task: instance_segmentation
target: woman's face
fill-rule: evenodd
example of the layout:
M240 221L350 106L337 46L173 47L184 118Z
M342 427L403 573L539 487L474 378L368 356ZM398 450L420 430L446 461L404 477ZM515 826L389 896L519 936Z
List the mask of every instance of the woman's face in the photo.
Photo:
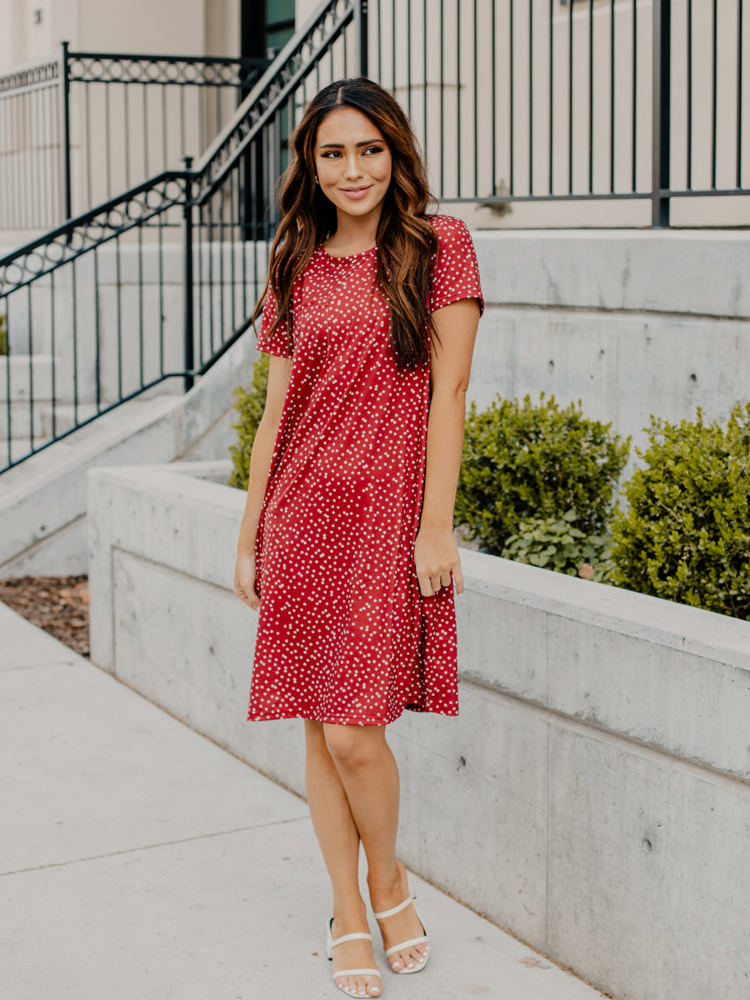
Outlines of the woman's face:
M390 184L392 164L390 151L381 132L364 114L353 108L345 106L328 113L318 128L315 147L315 167L321 190L340 213L359 218L374 216L379 219L383 200Z

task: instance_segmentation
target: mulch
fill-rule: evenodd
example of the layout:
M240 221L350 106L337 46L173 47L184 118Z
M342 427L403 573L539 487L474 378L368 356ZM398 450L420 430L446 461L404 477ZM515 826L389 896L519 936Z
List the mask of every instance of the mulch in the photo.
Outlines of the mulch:
M89 601L88 578L80 575L60 577L24 577L0 581L0 600L22 616L83 656L89 657Z

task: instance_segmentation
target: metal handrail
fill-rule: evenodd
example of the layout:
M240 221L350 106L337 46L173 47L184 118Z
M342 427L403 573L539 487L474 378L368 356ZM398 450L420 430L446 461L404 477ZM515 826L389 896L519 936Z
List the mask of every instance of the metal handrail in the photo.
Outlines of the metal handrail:
M89 252L93 251L129 231L145 224L168 209L185 204L185 185L191 172L183 170L164 172L64 223L42 236L33 239L0 259L0 299L47 275ZM176 181L180 186L178 197L165 198L155 206L142 197L151 193L161 194L160 189L166 190L166 185ZM128 218L127 208L140 202L144 202L144 211L136 217ZM13 270L19 271L19 279L13 280ZM90 230L99 231L96 236L89 236Z
M361 29L356 0L333 0L323 4L277 57L195 169L188 157L183 170L167 170L106 200L0 258L0 312L7 312L13 349L0 362L0 382L5 381L5 407L0 406L0 457L1 473L122 404L171 380L180 379L187 391L249 328L253 302L246 296L261 284L269 231L266 209L272 203L275 178L270 164L278 164L280 145L269 153L263 131L269 121L275 127L279 144L291 123L289 98L324 57L346 49L346 32L355 23ZM177 355L165 321L165 275L172 266L163 234L174 226L182 227L183 243L170 245L182 255L183 324L181 355ZM47 325L51 342L44 356L51 367L52 397L46 404L52 430L41 438L36 434L41 376L34 367L40 328ZM14 445L11 428L19 409L29 428L28 446ZM22 379L21 402L11 403L11 384ZM61 353L59 346L61 328L71 329L73 337ZM62 425L63 399L69 400L69 426ZM120 280L127 267L135 274L127 288Z

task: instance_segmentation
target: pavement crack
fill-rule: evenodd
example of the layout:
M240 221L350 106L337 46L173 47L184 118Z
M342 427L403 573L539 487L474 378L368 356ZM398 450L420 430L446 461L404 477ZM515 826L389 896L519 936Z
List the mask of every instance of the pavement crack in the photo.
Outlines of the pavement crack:
M60 868L110 858L184 844L226 836L244 832L262 830L267 828L310 820L308 815L288 819L271 821L264 823L223 830L179 839L147 844L80 858L75 858L63 861L0 872L0 878L3 877L55 868Z
M75 666L77 662L73 656L69 658L57 660L41 660L37 662L33 661L28 663L16 664L11 666L0 668L0 678L4 675L17 671L52 667Z

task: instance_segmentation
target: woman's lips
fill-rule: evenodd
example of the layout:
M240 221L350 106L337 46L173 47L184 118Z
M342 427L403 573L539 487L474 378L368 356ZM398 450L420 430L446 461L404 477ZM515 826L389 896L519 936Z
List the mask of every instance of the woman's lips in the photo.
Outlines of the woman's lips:
M344 189L340 189L342 193L352 200L359 200L365 197L371 189L371 186L363 186L360 187Z

